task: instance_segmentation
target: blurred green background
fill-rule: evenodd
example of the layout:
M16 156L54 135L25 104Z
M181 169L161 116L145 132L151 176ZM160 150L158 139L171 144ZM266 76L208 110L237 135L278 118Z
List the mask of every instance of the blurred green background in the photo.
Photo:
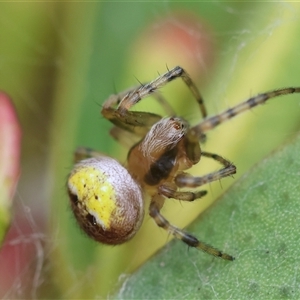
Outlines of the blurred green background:
M300 86L300 42L298 37L300 30L300 5L296 3L180 2L166 1L161 3L151 2L46 3L9 2L0 4L0 89L8 93L14 101L23 128L22 171L13 212L15 218L9 238L4 245L14 247L14 273L2 270L12 281L0 286L2 295L7 297L90 298L104 298L120 285L123 275L131 272L169 240L166 233L159 229L146 214L143 227L133 240L122 246L108 247L89 240L78 228L69 208L65 187L66 176L72 167L73 151L78 145L91 147L124 161L127 150L115 143L109 135L110 124L100 116L101 103L111 94L142 82L154 79L157 75L178 64L189 72L204 96L210 114L216 113L257 93L288 86ZM277 99L221 126L211 133L203 149L217 153L234 162L238 168L237 178L281 143L291 138L299 129L300 100L297 94ZM171 200L164 213L176 225L185 227L235 181L229 178L208 186L210 196L193 204L181 204ZM165 88L163 93L181 114L196 123L200 116L189 92L181 82L177 81ZM193 172L199 174L218 168L203 161L201 167L194 168ZM156 110L153 102L145 100L139 107L144 110ZM190 40L197 44L195 48L187 46ZM164 30L170 25L175 31Z

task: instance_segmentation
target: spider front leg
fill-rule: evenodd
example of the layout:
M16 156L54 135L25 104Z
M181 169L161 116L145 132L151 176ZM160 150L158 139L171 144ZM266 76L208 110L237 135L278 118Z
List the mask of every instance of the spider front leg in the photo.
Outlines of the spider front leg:
M145 135L151 126L158 122L161 118L160 116L152 113L136 112L129 111L130 108L144 98L155 92L155 91L169 82L177 78L181 78L191 91L199 105L199 107L202 115L204 119L207 115L207 114L203 99L196 86L183 68L177 66L151 82L143 85L135 89L131 89L121 93L118 95L113 95L103 104L102 115L117 126L141 136ZM165 100L159 97L158 100L167 111L172 111Z
M138 88L131 91L127 93L125 97L120 101L117 109L123 114L124 114L134 105L147 96L153 93L158 89L164 86L168 83L180 77L190 90L194 96L199 106L203 118L207 117L206 107L205 107L203 99L196 86L190 77L184 69L179 66L177 66L157 78L149 83L142 85Z
M158 226L164 229L178 239L181 240L189 246L196 248L205 252L211 255L227 260L233 261L234 257L219 250L203 242L198 240L197 238L190 234L180 229L169 223L170 222L161 215L160 210L163 204L164 199L159 196L154 196L150 204L149 213L154 220Z
M296 93L300 93L300 87L291 87L285 88L275 90L260 94L256 96L252 97L241 103L240 103L233 107L226 110L221 113L211 117L207 118L191 129L193 131L200 136L204 134L204 133L213 129L217 126L237 116L238 115L266 102L271 99L281 96Z
M103 107L101 112L104 117L110 121L115 125L125 130L133 133L141 137L145 136L153 124L157 123L162 117L154 113L144 112L135 112L127 111L126 114L120 114L120 112L114 108L106 105L107 103Z
M196 177L186 173L182 173L178 174L175 178L175 182L178 187L198 187L203 185L220 179L234 174L236 173L236 168L232 163L220 156L219 155L207 152L202 152L201 155L206 157L211 158L219 162L225 166L221 169L203 176Z

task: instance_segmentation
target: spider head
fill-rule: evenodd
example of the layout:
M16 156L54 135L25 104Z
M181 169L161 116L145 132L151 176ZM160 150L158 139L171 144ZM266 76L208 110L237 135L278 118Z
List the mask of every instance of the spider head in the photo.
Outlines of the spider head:
M167 149L171 149L175 147L182 139L185 135L188 129L188 123L184 119L177 117L169 117L167 118L163 118L158 122L154 124L139 146L141 151L145 157L154 157L158 156L162 152L163 152Z
M133 237L141 225L144 212L144 208L142 194L140 187L132 178L128 171L115 160L105 156L98 156L100 157L85 159L77 164L69 176L67 185L73 211L77 220L82 228L89 236L98 241L108 244L121 244Z

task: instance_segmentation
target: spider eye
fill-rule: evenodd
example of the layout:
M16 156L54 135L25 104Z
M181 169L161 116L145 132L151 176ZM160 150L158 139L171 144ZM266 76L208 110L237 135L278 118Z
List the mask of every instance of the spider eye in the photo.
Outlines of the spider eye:
M186 126L186 124L183 119L175 117L170 117L169 120L171 124L170 125L173 129L178 130L184 130Z
M177 121L173 126L174 129L177 130L182 130L184 127L185 126L181 123L177 123Z
M89 236L98 241L108 244L121 244L133 237L140 226L143 218L144 210L142 194L140 187L133 179L126 169L115 160L104 156L84 160L76 164L68 179L68 191L73 212L81 227Z

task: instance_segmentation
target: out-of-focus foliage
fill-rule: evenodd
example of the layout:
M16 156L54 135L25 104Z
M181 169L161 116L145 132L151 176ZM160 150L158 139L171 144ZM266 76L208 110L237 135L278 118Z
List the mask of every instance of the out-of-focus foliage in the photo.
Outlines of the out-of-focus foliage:
M20 172L20 162L21 132L20 127L14 108L8 95L0 91L0 168L0 244L2 243L8 228L10 224L11 216L12 201L16 188Z

